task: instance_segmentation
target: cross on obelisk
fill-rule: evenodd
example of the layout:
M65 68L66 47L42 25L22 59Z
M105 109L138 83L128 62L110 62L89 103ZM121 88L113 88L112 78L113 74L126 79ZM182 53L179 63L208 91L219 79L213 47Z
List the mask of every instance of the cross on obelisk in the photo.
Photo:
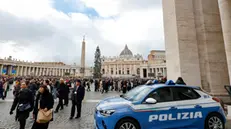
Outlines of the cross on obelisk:
M81 77L84 77L85 73L85 36L83 36L82 47L81 60L81 70L80 68Z

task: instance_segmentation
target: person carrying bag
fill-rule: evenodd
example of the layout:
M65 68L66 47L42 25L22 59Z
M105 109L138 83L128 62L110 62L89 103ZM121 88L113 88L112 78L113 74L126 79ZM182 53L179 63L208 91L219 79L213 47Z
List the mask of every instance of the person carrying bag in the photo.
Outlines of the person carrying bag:
M52 117L53 110L51 109L49 110L39 109L37 116L36 122L39 123L45 123L43 124L50 122L52 120L53 116Z
M19 93L14 99L14 101L10 110L10 115L12 115L14 110L16 109L16 114L15 118L17 122L18 120L20 124L20 129L25 129L26 121L27 118L28 120L29 114L33 109L34 101L32 93L27 87L26 83L24 81L21 85L21 89Z
M47 87L45 85L41 85L43 86L40 86L39 91L36 97L36 99L34 111L33 113L35 121L32 127L32 129L48 129L49 124L53 119L53 110L54 100L52 95L49 91Z

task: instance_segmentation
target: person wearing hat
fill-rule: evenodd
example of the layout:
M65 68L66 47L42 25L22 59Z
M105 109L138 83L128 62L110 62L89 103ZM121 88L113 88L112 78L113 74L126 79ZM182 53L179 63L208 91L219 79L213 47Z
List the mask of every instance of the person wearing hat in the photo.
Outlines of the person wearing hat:
M77 116L75 118L77 119L81 117L81 113L82 101L84 99L85 93L85 89L82 85L81 87L81 82L82 81L78 80L77 79L76 84L73 89L71 96L72 103L71 114L70 119L74 119L73 118L75 114L75 110L77 107Z

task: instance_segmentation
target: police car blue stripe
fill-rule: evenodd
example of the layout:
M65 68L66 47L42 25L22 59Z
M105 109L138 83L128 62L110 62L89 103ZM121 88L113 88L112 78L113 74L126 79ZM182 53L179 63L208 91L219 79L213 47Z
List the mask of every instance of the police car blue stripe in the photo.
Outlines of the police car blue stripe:
M169 106L160 107L146 108L142 108L136 109L134 105L134 107L131 106L132 110L136 112L146 112L156 110L163 109L164 110L165 109L167 110L171 107ZM187 107L187 109L190 108L194 108L195 104L188 104L184 105L177 105L177 107ZM216 104L217 106L217 103L215 102L212 102L208 103L200 103L196 105L203 105L212 104Z

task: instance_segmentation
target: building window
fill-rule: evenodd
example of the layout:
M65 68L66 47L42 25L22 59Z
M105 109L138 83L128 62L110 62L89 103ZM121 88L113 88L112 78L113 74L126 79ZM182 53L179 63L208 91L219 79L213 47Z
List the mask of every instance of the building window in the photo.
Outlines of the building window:
M111 67L111 75L113 75L113 69Z
M102 73L105 74L105 70L103 69L102 68Z
M137 71L137 75L141 74L140 73L140 69L138 67Z
M152 68L150 68L150 73L152 73Z
M121 75L121 70L119 70L119 75Z

